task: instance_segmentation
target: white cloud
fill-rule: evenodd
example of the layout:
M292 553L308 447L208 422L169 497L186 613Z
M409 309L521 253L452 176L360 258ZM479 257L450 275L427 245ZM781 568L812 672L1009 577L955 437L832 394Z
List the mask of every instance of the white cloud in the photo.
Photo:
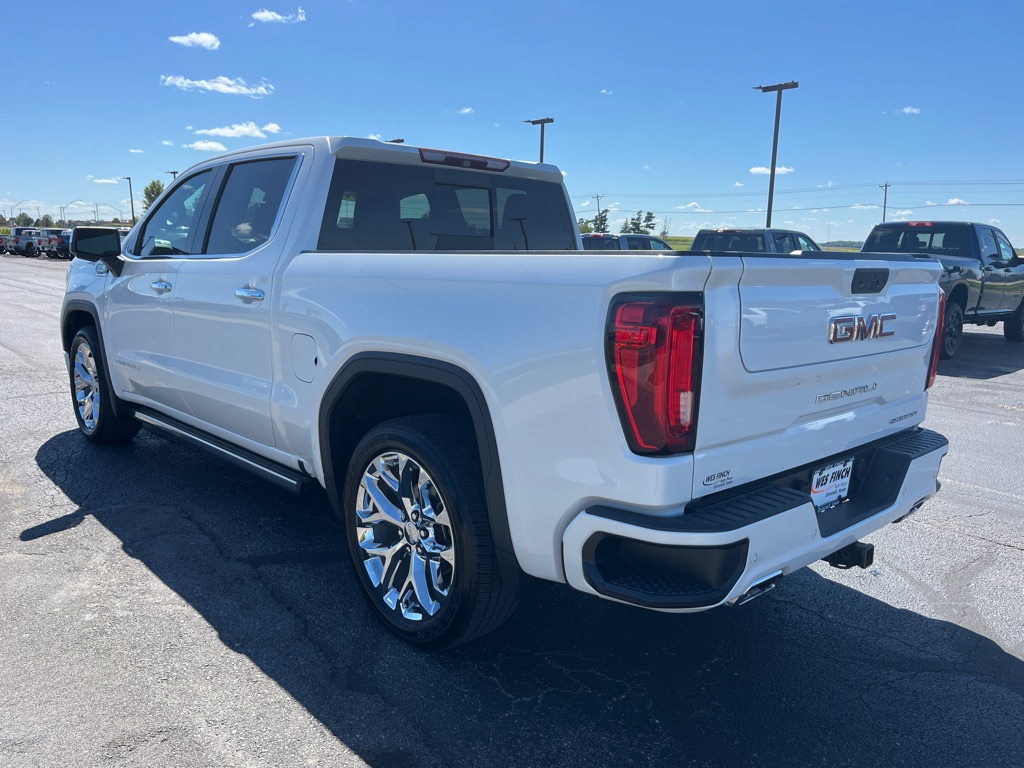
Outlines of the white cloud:
M741 187L745 186L742 182L736 181L734 184L735 187Z
M947 201L946 205L969 205L968 202L960 198L951 198Z
M306 21L306 17L304 9L299 7L297 13L285 15L265 9L258 10L251 15L255 22L266 23L297 23ZM250 23L250 27L255 24Z
M610 95L614 92L613 91L606 89L601 89L598 93L605 95Z
M463 115L468 114L472 114L474 111L472 107L466 107L462 108L458 110L458 114Z
M382 140L382 135L378 133L370 133L372 134L368 134L367 138L379 141Z
M162 139L161 144L165 146L175 146L174 142L173 142L169 140L163 140Z
M187 47L198 47L210 50L217 50L220 46L220 40L216 35L206 32L192 32L187 35L179 36L172 36L168 38L171 42Z
M643 170L650 170L650 166L649 165L645 165L641 168L643 168Z
M195 89L235 95L247 95L257 99L273 93L274 86L265 82L255 86L250 86L241 78L230 78L223 76L219 76L210 80L193 80L180 76L160 75L160 81L162 85L175 87L187 91Z
M265 134L254 122L250 121L242 124L234 124L230 126L205 129L198 129L193 132L197 135L204 135L228 138L248 137L257 138L265 138Z
M129 153L136 154L143 154L145 150L139 149L128 149Z
M586 207L590 205L590 200L588 199L581 203L579 207Z
M226 146L219 142L204 140L194 141L192 144L184 144L182 148L189 148L201 151L226 151Z
M269 134L276 134L280 133L281 127L277 124L272 122L263 126L262 129L265 132Z
M892 215L897 216L903 217L913 215L914 211L909 209L905 210L899 210L893 211Z
M769 167L759 166L750 168L749 171L752 175L770 175L771 171ZM785 166L776 166L776 175L783 175L794 172L794 168Z
M1002 223L1002 221L996 218L990 218L987 223L991 224L992 225L997 225Z
M910 115L918 115L921 113L921 109L916 107L907 106L897 111L903 114Z
M701 213L714 212L708 209L704 209L699 203L695 202L690 202L690 203L677 206L675 207L679 210L682 210L690 212L703 212Z
M116 184L121 180L116 177L104 178L97 178L90 176L86 177L94 183L103 184Z

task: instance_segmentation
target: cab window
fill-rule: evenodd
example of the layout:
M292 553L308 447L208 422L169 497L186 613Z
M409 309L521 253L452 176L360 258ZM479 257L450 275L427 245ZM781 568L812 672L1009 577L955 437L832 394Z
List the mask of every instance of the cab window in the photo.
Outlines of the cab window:
M134 255L145 257L166 257L188 255L191 247L194 223L203 203L212 179L213 169L208 169L183 180L147 217L137 241L138 245Z
M250 251L267 241L271 236L295 162L295 156L237 163L231 166L216 206L204 252L210 254L238 254Z

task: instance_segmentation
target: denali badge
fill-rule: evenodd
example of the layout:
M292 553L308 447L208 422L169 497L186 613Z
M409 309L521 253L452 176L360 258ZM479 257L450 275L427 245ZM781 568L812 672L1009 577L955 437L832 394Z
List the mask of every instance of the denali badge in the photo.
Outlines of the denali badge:
M866 394L876 391L879 383L875 382L869 385L861 385L821 394L817 395L815 399L816 404L838 400L845 398Z
M885 329L886 322L896 319L896 315L892 313L880 315L872 315L867 318L859 316L850 316L833 318L829 321L828 334L829 343L837 343L871 339L895 335L895 331Z

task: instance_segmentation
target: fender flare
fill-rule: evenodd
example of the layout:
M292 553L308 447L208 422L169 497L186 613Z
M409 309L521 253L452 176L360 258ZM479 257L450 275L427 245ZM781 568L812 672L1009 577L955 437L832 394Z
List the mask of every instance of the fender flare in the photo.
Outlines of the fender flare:
M401 353L365 352L353 356L340 370L325 391L320 407L318 425L321 459L326 487L334 508L341 511L343 490L334 474L334 465L330 459L332 452L330 422L331 413L350 385L360 376L366 374L380 374L421 380L448 387L461 397L472 420L478 447L492 537L495 548L508 555L514 555L495 433L486 400L478 383L467 371L451 363Z
M99 313L95 305L90 302L79 299L73 299L66 302L61 309L60 319L61 345L66 356L69 351L73 333L69 339L66 329L68 315L73 312L82 312L89 315L92 319L92 325L95 329L99 340L104 363L109 379L109 363L106 358L106 347L102 327L99 320ZM124 401L114 394L112 398L111 408L116 416L121 416L127 407Z

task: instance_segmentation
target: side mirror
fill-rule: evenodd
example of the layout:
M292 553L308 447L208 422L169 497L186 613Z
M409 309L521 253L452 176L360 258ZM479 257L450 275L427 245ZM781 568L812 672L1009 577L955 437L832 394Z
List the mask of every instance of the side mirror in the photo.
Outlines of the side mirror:
M103 227L77 227L73 229L69 251L73 257L92 262L101 262L106 265L115 276L120 276L124 263L120 258L120 235L116 229Z

